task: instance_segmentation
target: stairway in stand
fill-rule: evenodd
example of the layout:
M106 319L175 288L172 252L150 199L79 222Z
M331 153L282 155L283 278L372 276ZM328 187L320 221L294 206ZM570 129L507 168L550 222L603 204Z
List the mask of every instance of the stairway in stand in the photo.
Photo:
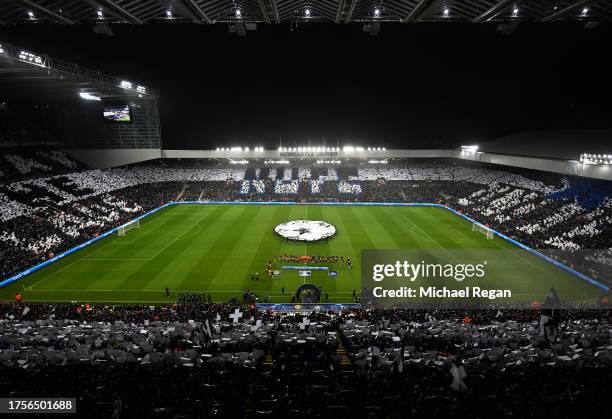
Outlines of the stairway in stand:
M341 369L349 369L352 365L352 363L344 346L342 342L340 340L338 347L336 351L337 356L341 357L340 358Z

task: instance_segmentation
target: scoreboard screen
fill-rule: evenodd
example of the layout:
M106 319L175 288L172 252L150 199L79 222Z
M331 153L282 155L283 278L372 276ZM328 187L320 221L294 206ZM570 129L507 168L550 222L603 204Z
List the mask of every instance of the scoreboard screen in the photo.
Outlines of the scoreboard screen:
M131 114L130 110L129 105L125 104L123 105L103 105L103 116L105 121L115 122L122 123L128 123L132 122Z

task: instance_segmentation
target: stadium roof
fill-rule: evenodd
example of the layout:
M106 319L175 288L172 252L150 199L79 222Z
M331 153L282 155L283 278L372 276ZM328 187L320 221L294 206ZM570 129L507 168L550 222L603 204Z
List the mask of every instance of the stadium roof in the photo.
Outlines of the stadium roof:
M540 130L523 132L484 142L479 144L479 151L512 155L527 156L568 160L578 160L581 154L585 153L592 154L609 154L612 150L612 129L602 129L600 130Z
M2 101L18 98L29 98L59 100L72 100L80 96L84 99L99 100L105 98L154 98L158 96L158 92L133 80L129 81L108 75L39 53L20 48L0 40L0 89Z
M71 0L7 0L0 5L0 24L33 24L39 22L50 22L62 24L94 23L119 23L140 24L156 22L193 22L207 24L222 22L242 22L275 23L301 21L326 21L340 23L375 21L411 23L425 21L450 22L510 22L527 21L532 22L573 21L596 22L612 20L612 2L607 0L378 0Z

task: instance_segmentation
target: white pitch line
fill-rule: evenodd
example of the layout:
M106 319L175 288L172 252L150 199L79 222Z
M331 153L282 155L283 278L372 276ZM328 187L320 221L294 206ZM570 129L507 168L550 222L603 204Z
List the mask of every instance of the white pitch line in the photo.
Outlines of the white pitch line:
M536 256L527 251L523 249L518 248L514 249L507 248L498 244L499 243L494 243L498 249L505 251L505 253L511 253L509 254L519 261L519 264L523 265L525 261L532 267L544 273L548 278L552 277L556 279L556 275L550 272L549 270L542 268L533 262L532 263L531 258ZM525 254L524 257L517 255L514 250L518 250L526 253ZM455 218L450 212L446 214L448 218ZM466 237L475 242L477 241L467 234L466 233ZM546 261L546 266L555 266L550 263Z
M199 226L199 224L203 219L207 218L209 214L206 214L206 216L195 223L188 229L171 241L169 243L156 253L150 258L147 260L152 260L154 259L165 250L174 243L187 233L191 231L193 227L198 226ZM200 232L201 230L201 225L200 227Z
M152 259L142 258L83 258L79 260L90 261L149 261Z
M34 288L34 286L37 286L51 277L58 273L63 271L73 265L80 261L85 260L97 260L94 258L86 259L86 256L89 256L99 251L108 245L118 243L114 240L110 240L110 241L104 244L98 248L91 251L86 255L80 258L68 265L49 275L42 278L38 281L31 285L30 288ZM163 224L167 222L159 221L154 222L150 221L146 224L158 223ZM143 237L152 231L154 229L148 229L145 233L141 235ZM113 236L109 236L105 239L109 239ZM101 260L112 260L110 259L98 259Z
M33 289L36 284L36 286L38 285L46 280L70 267L78 262L82 260L82 258L79 259L54 272L40 279L29 287Z
M153 256L149 258L84 258L81 260L94 261L151 261L164 251L171 245L193 229L193 227L199 227L198 233L201 232L202 228L199 224L202 220L200 220L184 231L178 236L157 252Z
M453 259L459 263L461 263L461 262L456 255L452 254L449 250L437 241L433 236L428 233L407 216L404 217L413 225L413 226L417 228L427 236L429 237L431 241L435 244Z

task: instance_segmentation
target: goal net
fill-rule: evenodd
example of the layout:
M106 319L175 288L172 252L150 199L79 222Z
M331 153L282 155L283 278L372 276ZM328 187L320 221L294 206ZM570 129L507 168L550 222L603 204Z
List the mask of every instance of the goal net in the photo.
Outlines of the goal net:
M120 236L125 236L128 231L134 229L140 229L139 220L135 220L118 227L118 228L117 232L119 237Z
M472 231L476 231L486 235L487 239L492 239L494 238L494 234L493 230L478 223L473 223L472 226Z

